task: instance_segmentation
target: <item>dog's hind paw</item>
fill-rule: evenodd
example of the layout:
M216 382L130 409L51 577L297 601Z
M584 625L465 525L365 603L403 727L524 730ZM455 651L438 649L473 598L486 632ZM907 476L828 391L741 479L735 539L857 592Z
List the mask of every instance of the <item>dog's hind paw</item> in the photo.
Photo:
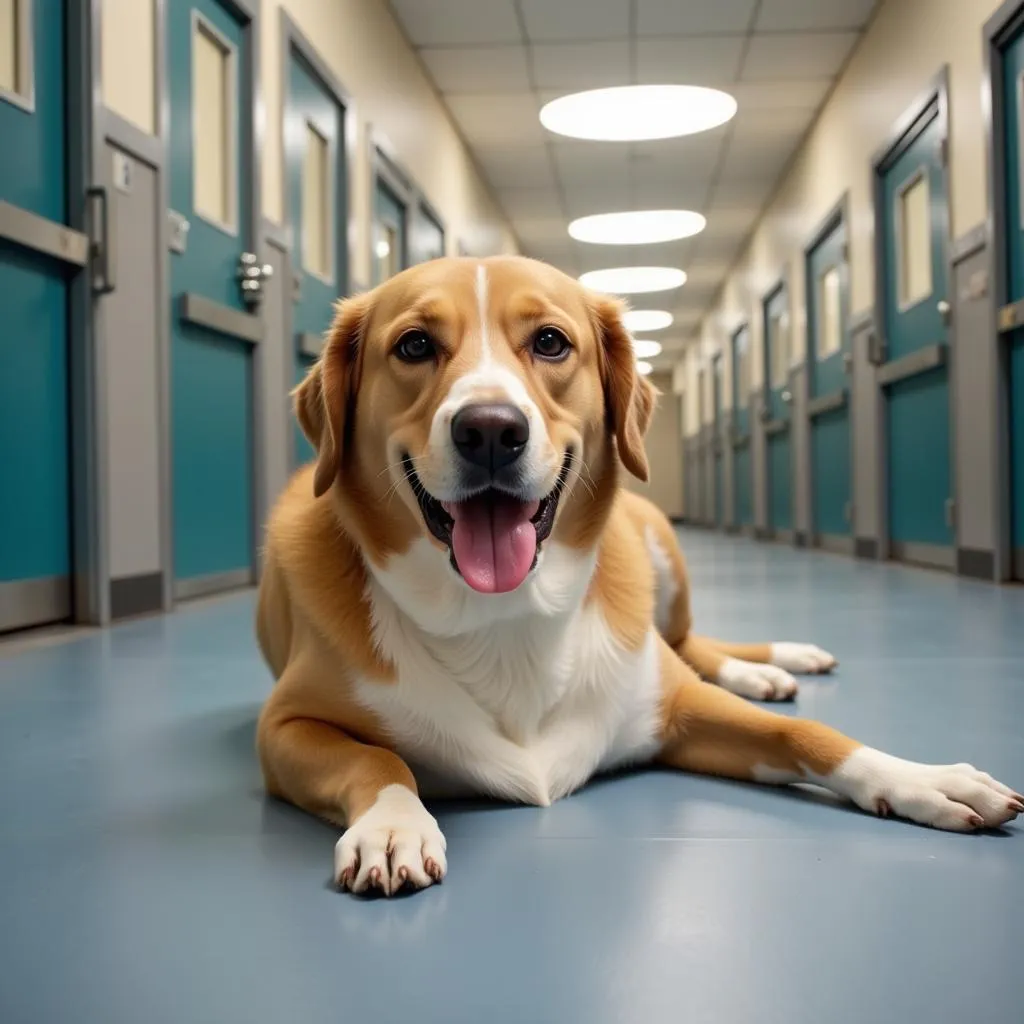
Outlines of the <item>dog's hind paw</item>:
M837 659L830 653L812 644L788 642L776 642L771 644L771 664L792 673L803 674L821 674L830 672L837 666Z

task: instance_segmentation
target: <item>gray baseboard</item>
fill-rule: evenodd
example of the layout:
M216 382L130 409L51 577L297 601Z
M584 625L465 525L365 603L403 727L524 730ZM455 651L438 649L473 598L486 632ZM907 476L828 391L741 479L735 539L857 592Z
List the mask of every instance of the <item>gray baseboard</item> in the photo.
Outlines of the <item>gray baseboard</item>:
M890 556L892 560L920 567L950 570L955 568L956 558L954 550L951 546L936 545L923 543L899 542L893 541L890 546Z
M0 632L51 624L70 619L72 610L70 577L60 576L0 582Z
M978 549L959 548L956 553L956 571L958 575L985 581L992 581L995 576L995 552Z
M255 582L253 571L249 567L235 570L178 580L174 584L174 597L178 600L187 600L250 586Z
M865 538L859 537L855 539L854 553L856 558L870 560L877 560L879 548L878 541L874 538Z
M807 547L807 536L805 531L795 531L793 541L794 545L799 548L803 548Z
M159 572L151 573L113 579L110 585L110 606L112 621L160 611L163 604L163 574Z
M814 538L814 546L826 552L847 555L854 555L854 542L852 536L827 534L817 534Z
M775 539L775 533L773 529L765 527L755 527L754 532L755 539L762 541L770 541Z

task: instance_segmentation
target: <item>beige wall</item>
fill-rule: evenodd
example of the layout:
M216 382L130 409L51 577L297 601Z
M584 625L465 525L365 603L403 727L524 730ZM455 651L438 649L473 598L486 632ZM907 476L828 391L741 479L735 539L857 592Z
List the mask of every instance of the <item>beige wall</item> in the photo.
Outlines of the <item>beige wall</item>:
M682 444L679 417L680 401L674 392L672 375L652 375L651 382L661 392L646 440L646 449L650 466L650 479L647 485L627 476L627 485L631 490L644 495L652 501L668 516L681 516L683 509L683 485Z
M817 122L769 206L741 260L730 275L715 308L702 325L699 340L685 353L683 377L688 387L695 387L697 364L726 343L734 327L749 319L752 336L754 385L762 381L761 299L785 272L789 276L793 356L800 361L805 350L806 332L802 255L808 238L831 208L848 192L850 205L851 313L856 314L872 306L874 299L873 258L873 221L870 161L895 124L945 64L950 68L950 169L953 236L958 237L983 221L987 210L983 104L982 26L999 5L999 0L886 0L876 15ZM686 433L697 430L696 402L688 403Z
M261 0L262 36L260 63L265 109L262 191L265 216L278 223L282 216L282 162L280 8L285 7L353 99L357 123L356 158L353 183L354 237L351 241L354 280L366 284L370 278L371 180L368 141L369 125L386 138L396 159L445 221L448 250L453 254L461 239L473 253L515 252L518 245L508 222L492 198L418 60L382 0ZM154 44L154 0L102 0L103 94L105 104L150 134L155 131Z

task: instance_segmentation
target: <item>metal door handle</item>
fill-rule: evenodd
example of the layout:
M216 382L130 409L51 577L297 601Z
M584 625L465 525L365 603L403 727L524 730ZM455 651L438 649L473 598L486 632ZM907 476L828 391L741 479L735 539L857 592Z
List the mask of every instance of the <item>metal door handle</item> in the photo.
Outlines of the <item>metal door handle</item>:
M258 306L263 299L263 281L273 276L273 267L269 264L259 265L257 254L250 252L244 252L240 255L237 275L240 281L243 301L249 306Z
M943 299L937 303L937 309L945 324L949 324L951 317L951 305L947 300Z
M781 393L781 400L787 405L792 403L793 397L791 392L787 389Z
M842 359L845 374L849 375L852 371L854 361L852 353L848 352L844 352Z
M94 261L93 282L94 291L101 295L110 294L116 290L116 221L111 209L113 202L106 188L101 186L89 188L87 194L100 208L100 220L101 230L99 238L95 233L95 222L91 225L93 229L90 245L90 258ZM98 263L99 274L96 273ZM97 285L97 275L100 281Z

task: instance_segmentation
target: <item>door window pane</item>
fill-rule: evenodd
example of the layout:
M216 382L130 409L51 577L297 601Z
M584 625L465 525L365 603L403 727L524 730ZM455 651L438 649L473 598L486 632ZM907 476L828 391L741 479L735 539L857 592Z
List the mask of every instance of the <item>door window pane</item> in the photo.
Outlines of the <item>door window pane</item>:
M898 198L898 227L897 236L898 258L898 290L900 308L908 308L932 294L932 237L930 219L930 194L928 177L922 170L910 183L900 190Z
M305 127L305 143L303 165L302 198L302 256L304 269L321 277L329 279L333 277L332 256L333 219L331 198L332 194L332 180L329 141L308 121Z
M397 227L393 224L385 222L377 222L377 237L375 243L375 255L376 275L375 280L379 283L385 281L399 271L399 240Z
M735 364L734 371L737 375L737 382L736 389L738 402L742 405L746 403L750 393L750 370L749 347L749 336L745 330L735 339Z
M205 22L197 18L193 29L193 143L194 209L199 216L231 231L235 229L234 169L235 165L234 138L236 123L233 50Z
M33 49L31 0L0 0L0 98L6 98L23 107L31 109L33 98Z
M441 227L425 209L420 208L416 227L415 250L421 262L441 258L444 254L444 234Z
M789 362L789 343L788 316L785 312L770 313L768 328L771 359L770 374L770 383L773 388L783 387L788 382Z
M842 343L841 276L838 266L831 266L818 278L817 297L817 355L818 359L827 358L840 350Z

